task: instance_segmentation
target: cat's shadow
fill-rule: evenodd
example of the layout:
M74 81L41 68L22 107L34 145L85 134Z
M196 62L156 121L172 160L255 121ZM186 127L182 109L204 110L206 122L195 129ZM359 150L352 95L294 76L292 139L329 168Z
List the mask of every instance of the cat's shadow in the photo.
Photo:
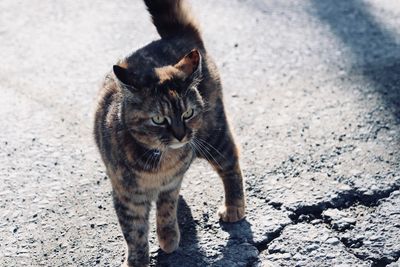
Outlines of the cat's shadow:
M220 222L220 226L222 230L228 232L230 237L224 248L217 253L218 255L206 255L206 253L199 244L198 233L196 228L197 224L188 205L181 195L179 199L178 215L178 219L181 235L180 247L177 251L171 254L167 254L159 249L154 257L152 257L152 266L172 267L177 266L177 267L208 266L228 266L232 260L237 260L238 255L237 251L241 249L237 244L240 244L241 240L246 240L252 244L253 236L249 221L245 220L231 224ZM217 249L211 247L211 250ZM216 256L220 259L215 259Z

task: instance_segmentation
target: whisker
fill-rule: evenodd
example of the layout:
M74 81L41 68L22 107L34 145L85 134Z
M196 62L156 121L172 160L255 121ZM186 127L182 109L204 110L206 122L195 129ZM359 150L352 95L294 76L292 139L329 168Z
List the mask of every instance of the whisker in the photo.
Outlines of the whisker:
M195 140L193 139L192 138L193 143L191 143L191 144L195 150L195 152L199 153L199 154L205 158L210 161L208 157L206 157L208 156L204 154L196 144Z
M149 156L145 164L145 168L143 169L147 170L150 170L150 164L154 156L154 154L151 154L150 158Z
M163 159L164 153L160 152L161 153L158 161L156 170L159 170L161 166L161 163Z
M159 158L159 154L158 156L156 153L153 153L153 158L151 164L151 169L154 170L158 163L157 159Z
M209 143L206 141L200 138L197 138L198 140L199 141L205 145L209 146L211 148L215 151L222 157L226 160L225 156L217 149Z
M208 151L206 146L205 146L201 143L200 143L198 139L193 139L200 149L201 146L201 149L209 155L212 159L213 160L211 160L208 158L207 158L209 161L214 161L222 170L222 166L220 164L210 152Z
M222 166L220 164L215 158L208 150L204 145L199 142L196 144L198 144L198 148L199 146L202 150L203 151L209 155L208 161L209 160L211 162L215 162L222 170ZM211 158L212 160L209 159Z

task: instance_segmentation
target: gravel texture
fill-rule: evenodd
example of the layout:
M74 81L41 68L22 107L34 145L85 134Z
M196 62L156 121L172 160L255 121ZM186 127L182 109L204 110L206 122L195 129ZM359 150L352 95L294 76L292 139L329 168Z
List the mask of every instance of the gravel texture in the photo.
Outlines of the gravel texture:
M153 229L150 235L152 265L162 266L399 266L400 240L400 2L393 0L285 0L204 0L191 2L202 27L206 45L219 66L225 90L225 101L241 150L248 204L247 219L235 224L219 223L216 211L223 199L222 184L217 176L204 161L196 161L185 177L179 211L182 239L180 250L168 256L160 252ZM111 202L110 185L92 139L91 131L96 93L102 78L118 58L158 38L142 1L100 1L1 0L0 5L0 112L0 235L0 266L118 266L123 259L124 243Z

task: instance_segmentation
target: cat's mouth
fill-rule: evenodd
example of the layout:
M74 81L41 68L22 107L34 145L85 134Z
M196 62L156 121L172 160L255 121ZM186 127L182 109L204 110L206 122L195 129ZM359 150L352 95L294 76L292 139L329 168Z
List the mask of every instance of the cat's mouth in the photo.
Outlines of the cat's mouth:
M168 145L168 147L174 149L178 149L188 144L190 142L175 142L177 143L172 143Z

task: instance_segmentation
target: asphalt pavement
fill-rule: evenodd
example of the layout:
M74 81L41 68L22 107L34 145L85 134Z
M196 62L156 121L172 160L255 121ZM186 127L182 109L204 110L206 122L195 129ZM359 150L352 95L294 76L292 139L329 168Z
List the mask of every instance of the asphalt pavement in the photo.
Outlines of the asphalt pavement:
M237 224L219 223L216 212L223 199L222 182L206 162L197 160L185 176L179 207L179 220L182 238L179 250L168 256L159 250L153 226L150 236L152 265L188 267L197 266L235 267L300 266L400 266L400 2L396 0L204 0L190 1L201 26L207 48L219 67L223 81L225 103L237 141L241 146L241 163L244 173L247 198L247 218ZM119 58L159 38L141 1L1 0L0 8L0 266L119 266L124 256L124 241L112 206L111 187L92 137L93 118L97 91L104 75Z

